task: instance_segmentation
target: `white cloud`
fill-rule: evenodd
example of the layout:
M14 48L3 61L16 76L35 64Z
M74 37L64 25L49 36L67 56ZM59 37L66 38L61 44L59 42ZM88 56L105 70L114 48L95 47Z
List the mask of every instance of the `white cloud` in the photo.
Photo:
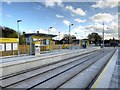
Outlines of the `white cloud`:
M56 28L52 28L51 30L50 28L50 33L53 34L55 34L56 35L58 31Z
M36 6L32 8L36 9L34 10L40 10L41 6Z
M48 31L50 33L49 34L58 35L52 39L59 40L60 40L64 37L64 33L62 31L55 28L52 28L48 30L50 31L43 29L42 28L35 30L30 30L32 29L25 30L26 32L33 33L37 33L38 30L40 34L41 33L48 34ZM1 27L1 26L0 25L0 27ZM60 33L60 31L61 31L61 32Z
M77 8L75 9L74 7L70 6L67 5L65 8L67 10L73 13L74 14L76 14L82 16L86 15L86 12L81 9L82 8Z
M63 38L64 34L63 32L60 32L61 31L55 28L51 28L51 29L49 29L49 31L44 29L41 29L42 28L39 29L34 31L33 30L29 30L27 32L29 32L29 33L36 33L37 31L39 31L39 33L44 33L44 34L48 34L48 32L49 32L49 34L58 35L52 39L59 40ZM59 32L60 32L60 33Z
M57 14L56 17L59 18L64 18L64 16L60 15Z
M63 32L59 32L59 30L56 34L57 36L52 39L59 40L63 39L64 35L64 33Z
M57 35L57 36L52 39L58 40L61 40L63 38L64 34L63 32L59 32L61 31L55 28L51 28L53 29L50 29L50 34Z
M113 35L117 34L115 35L117 35L118 31L118 26L117 22L112 22L112 23L105 25L107 24L104 25L105 39L113 38L113 37L117 38L118 37ZM99 33L97 34L102 35L103 29L103 25L99 23L95 23L90 25L89 25L85 27L87 31L87 32L91 33L94 32Z
M118 33L115 33L111 34L105 34L104 38L105 36L105 39L114 39L112 38L118 39Z
M57 29L56 28L52 28L48 30L50 31L43 29L39 28L41 29L33 30L29 30L31 29L27 30L27 32L32 33L37 33L38 30L40 34L41 33L48 34L49 31L49 34L55 34L56 36Z
M87 31L88 30L92 32L101 32L102 28L103 30L103 25L98 23L94 23L94 24L89 25L85 27Z
M72 13L71 16L74 17L76 15Z
M64 20L63 23L68 26L72 23L71 22L66 20Z
M4 0L7 4L11 4L12 2L12 0Z
M75 21L79 23L86 22L86 20L81 20L83 19L76 18Z
M36 33L38 31L34 31L30 29L26 30L24 30L27 34L27 32L30 33Z
M38 33L43 33L48 34L48 31L43 29L39 29L34 32L35 34L38 30L40 32Z
M7 17L12 17L12 15L6 14Z
M58 6L63 7L64 6L62 2L62 0L45 0L44 4L45 4L46 7L53 7L57 5Z
M115 19L114 16L110 15L112 14L106 13L99 13L89 18L91 19L91 20L95 22L104 22L108 23L114 20Z
M71 29L71 33L70 31L71 35L75 35L77 39L82 39L86 38L87 34L85 34L85 30L84 26L78 26L73 29Z
M103 0L105 1L101 0L97 2L95 2L97 3L93 5L90 7L97 8L113 8L118 6L118 1L120 0Z
M42 33L49 34L47 33L51 34L55 34L56 36L57 29L56 28L52 28L47 30L43 29L39 28L41 29L36 30L35 32L39 31L39 33Z

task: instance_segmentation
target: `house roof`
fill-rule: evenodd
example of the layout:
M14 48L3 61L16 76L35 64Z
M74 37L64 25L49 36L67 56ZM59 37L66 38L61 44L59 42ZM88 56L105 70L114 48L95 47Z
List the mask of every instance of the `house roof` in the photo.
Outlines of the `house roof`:
M58 35L49 34L37 33L28 33L23 35L26 37L33 36L38 36L51 37L56 37Z

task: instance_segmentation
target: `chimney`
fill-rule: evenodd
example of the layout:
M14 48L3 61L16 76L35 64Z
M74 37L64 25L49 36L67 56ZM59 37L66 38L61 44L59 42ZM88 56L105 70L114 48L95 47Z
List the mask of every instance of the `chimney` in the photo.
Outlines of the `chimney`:
M25 32L23 32L23 35L25 35Z
M39 31L36 32L39 33Z

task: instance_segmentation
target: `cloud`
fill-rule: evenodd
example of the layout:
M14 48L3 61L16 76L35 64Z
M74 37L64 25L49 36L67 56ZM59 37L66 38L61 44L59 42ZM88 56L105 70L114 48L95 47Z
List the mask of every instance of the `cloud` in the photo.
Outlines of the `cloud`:
M49 28L49 34L58 35L52 39L59 40L63 39L65 33L62 32L62 31L55 28L51 28L50 30ZM32 29L25 30L26 32L33 33L37 33L38 30L40 34L41 33L48 34L48 30L46 30L41 28L36 30L30 30ZM2 27L1 25L0 28Z
M52 39L58 40L60 40L64 37L64 33L62 31L55 28L51 28L53 29L50 29L50 34L51 34L58 35ZM61 31L61 32L60 33L60 31Z
M103 30L103 25L98 23L94 23L94 24L89 25L84 28L87 30L88 32L88 30L92 32L99 32L97 33L101 32L102 28Z
M97 3L93 5L90 7L97 8L113 8L118 6L118 1L120 0L103 0L105 1L101 0L97 2L95 2Z
M106 13L99 13L89 18L91 19L91 20L95 22L104 22L108 23L114 20L115 19L114 16L110 15L112 14Z
M39 31L39 33L43 33L48 34L48 31L40 28L40 29L37 30L33 33L37 33L35 32Z
M64 18L64 16L60 15L57 14L56 17L59 18Z
M118 26L117 22L112 22L112 23L105 25L104 26L105 38L108 39L114 37L114 35L118 33ZM102 35L103 29L103 25L99 23L95 23L90 25L89 25L85 27L88 33L89 31L89 33L92 32L90 33L94 32L99 33L97 34ZM117 36L116 37L117 39Z
M36 29L36 31L29 29L27 30L23 30L27 33L36 33L37 31Z
M36 10L40 10L41 8L42 7L38 5L39 6L32 7Z
M74 17L76 15L72 13L71 16Z
M86 22L86 20L81 20L83 19L76 18L75 21L79 23Z
M75 9L74 7L70 6L67 5L65 8L67 10L73 13L74 14L82 16L86 15L86 12L81 9L82 8L77 8Z
M71 22L66 20L64 20L63 23L68 26L72 23Z
M64 6L62 2L62 0L45 0L44 5L47 7L53 7L57 5L58 6L63 7Z
M12 18L12 15L6 14L6 16L10 18L11 16Z
M104 38L105 36L105 39L114 39L112 38L118 39L118 34L116 33L112 33L114 34L105 34Z
M36 33L37 31L39 31L39 33L44 33L44 34L48 34L48 32L49 32L49 34L58 35L52 39L59 40L63 38L64 34L63 32L60 32L61 31L55 28L51 28L51 29L49 29L49 31L48 30L42 29L41 28L37 30L27 30L27 32L29 32L29 33ZM60 32L60 33L59 33Z
M5 0L5 1L7 4L11 4L12 2L12 0Z
M86 38L87 35L85 35L85 30L84 26L78 26L76 27L72 29L71 28L71 33L70 31L71 35L75 35L77 39L82 39Z

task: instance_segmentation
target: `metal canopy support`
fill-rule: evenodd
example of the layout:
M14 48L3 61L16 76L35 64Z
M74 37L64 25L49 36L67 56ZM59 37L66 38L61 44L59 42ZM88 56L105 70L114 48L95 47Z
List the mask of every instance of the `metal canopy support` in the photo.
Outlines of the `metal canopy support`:
M32 36L29 37L30 45L30 55L35 55L35 50L34 49L36 48L34 48Z

